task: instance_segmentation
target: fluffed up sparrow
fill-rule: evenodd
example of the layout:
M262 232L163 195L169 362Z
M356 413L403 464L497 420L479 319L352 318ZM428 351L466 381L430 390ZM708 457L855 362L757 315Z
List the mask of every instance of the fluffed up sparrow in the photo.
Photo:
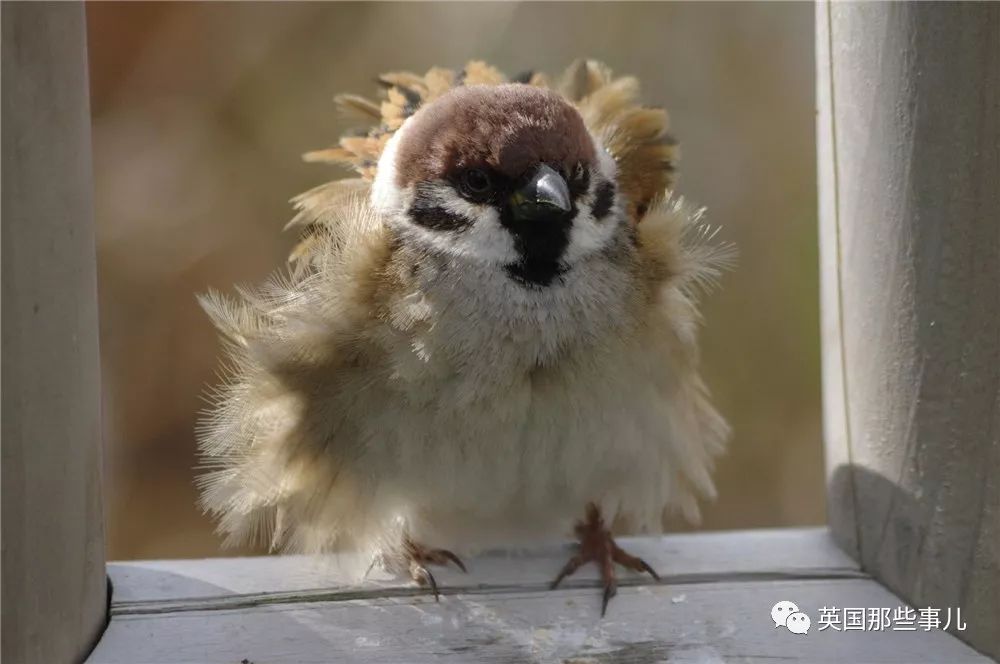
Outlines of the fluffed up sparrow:
M231 300L211 292L201 300L229 350L227 374L200 428L202 502L231 543L260 539L273 549L314 553L352 547L437 589L429 564L462 564L456 553L576 534L580 546L554 582L591 560L599 565L605 589L602 613L615 590L615 564L656 575L646 563L617 547L608 529L619 518L638 531L661 531L665 510L698 519L698 498L713 496L712 465L727 439L728 427L713 407L698 370L696 294L725 268L732 252L701 222L701 212L671 194L675 152L664 110L639 105L636 79L615 77L601 64L579 61L553 86L536 73L509 81L493 68L475 61L460 72L434 68L425 75L386 74L381 104L351 95L338 100L377 126L307 159L349 163L362 177L328 183L295 199L299 214L290 225L303 232L289 271Z

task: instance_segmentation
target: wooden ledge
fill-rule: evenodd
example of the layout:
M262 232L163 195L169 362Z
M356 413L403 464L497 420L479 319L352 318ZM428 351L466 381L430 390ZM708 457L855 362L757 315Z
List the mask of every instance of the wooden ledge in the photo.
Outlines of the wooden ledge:
M606 618L601 619L596 570L587 565L554 592L547 586L570 552L569 546L547 546L521 555L495 551L467 561L470 573L434 569L443 594L439 604L425 590L382 576L360 585L350 585L337 562L301 556L109 563L114 589L110 625L88 662L94 664L240 663L421 662L704 662L781 660L811 662L990 662L953 636L941 631L819 631L820 607L906 607L903 602L862 572L830 539L825 529L791 529L690 534L621 540L627 549L645 558L663 577L661 582L624 572ZM798 635L774 626L769 610L778 600L793 600L813 621L808 634Z

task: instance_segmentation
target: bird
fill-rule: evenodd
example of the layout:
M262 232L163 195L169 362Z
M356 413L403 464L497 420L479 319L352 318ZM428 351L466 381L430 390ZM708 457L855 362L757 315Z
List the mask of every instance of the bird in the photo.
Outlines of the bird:
M673 192L677 146L664 109L641 104L637 78L615 75L604 63L579 59L554 81L536 71L509 77L480 60L457 70L435 67L423 75L401 72L380 75L381 101L342 94L338 106L372 125L341 138L337 146L305 154L305 160L346 165L358 176L331 181L293 199L297 214L287 226L301 233L287 265L258 287L239 287L231 297L212 290L199 297L225 346L222 376L198 425L201 503L229 545L257 541L275 552L329 553L353 548L367 561L440 592L431 567L450 564L466 570L462 557L489 548L526 546L556 538L573 537L577 546L551 584L553 588L584 564L595 562L602 578L601 616L617 591L618 567L661 578L649 564L619 547L612 532L618 524L636 532L662 532L664 516L675 512L697 523L700 500L715 497L712 469L729 436L729 426L714 406L699 369L700 300L732 266L733 250L704 219L704 211Z

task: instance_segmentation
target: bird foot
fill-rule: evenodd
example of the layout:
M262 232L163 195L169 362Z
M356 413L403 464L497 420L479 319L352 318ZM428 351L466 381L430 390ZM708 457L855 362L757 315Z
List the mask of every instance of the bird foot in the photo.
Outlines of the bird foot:
M610 532L605 526L598 507L593 503L589 503L586 508L586 518L575 525L575 530L578 540L578 551L565 565L549 587L554 590L564 578L573 574L585 563L593 562L598 565L604 589L601 616L605 615L609 601L617 592L617 583L614 564L619 564L627 568L640 572L646 572L659 582L660 578L650 565L643 560L626 552L616 544Z
M467 573L467 569L458 556L449 550L441 549L431 549L406 538L404 545L405 552L408 559L411 578L421 586L430 586L436 601L440 601L439 591L436 580L427 565L437 565L446 566L450 563L454 563L458 568Z

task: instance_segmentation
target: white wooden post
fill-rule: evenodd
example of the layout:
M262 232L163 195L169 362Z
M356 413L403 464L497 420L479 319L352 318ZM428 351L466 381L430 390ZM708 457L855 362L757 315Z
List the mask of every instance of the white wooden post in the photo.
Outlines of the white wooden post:
M816 6L824 411L828 476L829 521L837 541L873 575L916 606L941 608L960 607L968 628L957 632L953 615L950 630L983 652L1000 657L1000 270L1000 3L821 3Z
M82 3L6 3L2 4L2 310L2 660L14 664L57 664L82 660L106 623L107 599L101 501L100 393L94 231L92 214L90 130L84 8Z

